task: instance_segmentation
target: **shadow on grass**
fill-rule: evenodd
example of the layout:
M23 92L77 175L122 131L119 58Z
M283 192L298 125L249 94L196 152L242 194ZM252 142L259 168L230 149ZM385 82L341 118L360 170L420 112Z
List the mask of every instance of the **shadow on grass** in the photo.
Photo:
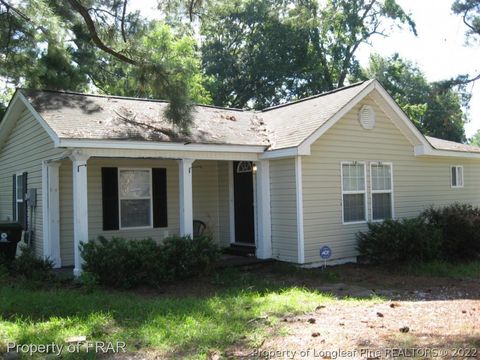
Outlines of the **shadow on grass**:
M280 317L314 310L318 304L330 301L331 297L305 288L290 286L286 287L231 270L214 275L209 282L214 284L214 290L209 296L181 295L141 296L132 291L127 292L100 290L87 294L77 289L53 288L31 289L22 284L4 284L0 289L0 340L0 350L5 351L6 341L13 341L18 344L33 344L64 343L66 338L73 336L86 336L89 341L125 341L130 351L151 347L162 353L163 358L171 355L174 359L179 352L196 356L204 355L213 349L221 350L234 343L241 341L253 343L261 336L265 326L274 325ZM92 354L82 354L88 358Z

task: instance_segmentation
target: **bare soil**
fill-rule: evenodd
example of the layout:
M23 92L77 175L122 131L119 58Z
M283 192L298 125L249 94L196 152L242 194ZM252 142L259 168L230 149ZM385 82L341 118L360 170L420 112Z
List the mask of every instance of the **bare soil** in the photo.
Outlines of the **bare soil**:
M252 348L240 343L232 347L225 355L230 358L309 359L376 359L395 358L480 359L480 280L468 279L468 280L419 276L400 275L391 270L357 265L345 265L337 268L339 276L338 282L327 284L318 277L299 278L295 275L282 277L282 281L300 284L309 288L316 289L334 294L340 300L329 304L320 304L315 311L299 316L282 318L281 323L270 327L265 342L258 348ZM347 297L368 297L379 295L383 299L378 302L357 302L341 301ZM274 273L266 276L275 277Z

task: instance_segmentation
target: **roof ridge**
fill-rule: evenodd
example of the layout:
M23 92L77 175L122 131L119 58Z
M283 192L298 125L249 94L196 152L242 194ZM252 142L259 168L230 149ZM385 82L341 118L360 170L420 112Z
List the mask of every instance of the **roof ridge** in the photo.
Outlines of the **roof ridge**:
M79 96L92 97L112 99L129 100L134 101L141 101L159 103L171 103L167 100L156 99L152 99L136 97L132 97L116 95L96 94L79 92L64 90L40 89L18 88L17 90L21 91L42 92L54 93ZM224 107L213 105L203 104L199 104L195 103L192 105L197 106L225 110L243 112L249 112L242 109L236 108Z
M307 97L277 105L269 107L266 108L261 110L261 112L266 112L287 106L295 104L313 99L321 97L335 93L355 87L359 86L365 83L374 81L374 79L370 79L351 84L338 88Z

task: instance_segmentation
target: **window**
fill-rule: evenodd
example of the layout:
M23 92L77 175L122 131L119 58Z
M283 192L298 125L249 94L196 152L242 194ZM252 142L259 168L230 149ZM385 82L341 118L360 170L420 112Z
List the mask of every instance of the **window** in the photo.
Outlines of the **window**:
M454 188L462 188L464 185L463 166L455 165L457 166L451 166L451 187Z
M22 214L24 206L23 201L24 203L24 191L23 187L24 183L22 174L17 174L16 177L16 207L16 212L15 217L18 221L22 219Z
M366 221L366 184L365 163L355 162L349 163L341 163L342 190L343 216L343 223L349 223L362 222Z
M119 201L120 223L120 228L139 228L152 226L152 194L151 169L119 169Z
M371 200L372 220L375 221L390 219L393 217L393 188L392 169L392 165L387 163L370 163L371 189Z

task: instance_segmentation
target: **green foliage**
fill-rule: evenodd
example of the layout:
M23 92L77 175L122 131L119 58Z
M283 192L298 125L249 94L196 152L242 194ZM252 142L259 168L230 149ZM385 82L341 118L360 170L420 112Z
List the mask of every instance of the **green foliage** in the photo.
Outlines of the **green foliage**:
M404 263L412 261L431 261L439 257L442 238L439 230L427 223L421 218L413 218L415 219L387 220L383 222L368 224L368 232L359 232L357 235L358 244L357 249L362 257L374 264L395 264Z
M81 251L84 261L83 270L96 276L99 283L109 286L121 288L130 288L141 284L153 286L158 285L160 280L159 275L164 273L161 249L156 242L150 239L130 241L120 238L115 237L109 240L104 237L99 237L97 241L92 241L81 244Z
M387 18L397 24L407 24L415 32L414 23L394 0L368 2L361 0L330 0L323 2L312 0L303 1L283 0L236 0L214 2L207 9L200 31L204 37L202 53L205 72L214 79L208 86L216 105L261 108L343 86L347 75L358 72L358 63L355 57L358 47L380 32L381 25Z
M220 251L217 245L213 243L210 237L206 236L191 239L190 237L171 237L164 240L162 248L162 252L165 270L166 279L170 280L185 279L200 274L210 272L215 264L220 259Z
M436 260L437 261L425 262L420 262L410 263L401 268L401 272L414 275L422 275L463 279L480 279L480 261L452 263L449 262Z
M165 116L183 131L187 131L191 121L191 102L210 103L210 96L204 87L205 78L201 69L200 57L194 40L188 27L174 30L163 21L144 18L137 12L130 12L124 7L126 1L97 0L81 1L22 0L17 2L0 2L0 79L4 79L10 87L24 87L84 91L93 89L106 94L123 95L170 100ZM74 2L84 7L91 20L102 46L96 41L80 11L74 7Z
M477 260L480 256L480 209L467 204L455 204L439 208L430 207L414 219L389 220L379 223L370 223L368 232L358 232L357 237L358 244L357 248L360 254L368 261L375 264L391 264L396 263L442 261L452 262L470 260Z
M469 140L469 144L475 146L479 146L480 148L480 128Z
M34 250L29 247L24 246L20 255L13 260L0 262L0 266L4 270L0 270L0 272L5 271L6 268L11 277L15 277L22 278L33 281L48 281L53 279L53 272L52 274L53 263L47 259L42 259L34 255Z
M480 35L480 0L455 0L452 6L453 13L463 16L464 24L468 27L467 36L478 39Z
M83 287L86 293L93 293L97 288L98 283L98 279L96 275L92 273L85 271L81 273L79 280L80 283Z
M466 260L472 260L477 259L480 255L480 208L474 207L468 204L454 204L441 208L436 208L432 207L424 211L421 216L426 222L441 230L443 239L440 259L449 261Z
M464 126L467 121L462 106L467 104L469 97L464 93L442 83L429 83L425 75L414 63L401 58L397 53L387 59L377 55L371 55L369 66L363 70L358 79L367 79L374 78L378 80L393 97L423 134L457 142L462 142L466 141Z
M163 243L157 244L153 239L137 240L128 240L121 238L113 238L109 240L100 236L97 241L92 241L81 245L81 252L85 261L83 270L93 275L99 283L108 286L120 288L132 288L140 285L157 286L164 282L186 278L202 274L211 270L220 253L218 248L208 236L192 239L188 237L172 237L165 239Z

